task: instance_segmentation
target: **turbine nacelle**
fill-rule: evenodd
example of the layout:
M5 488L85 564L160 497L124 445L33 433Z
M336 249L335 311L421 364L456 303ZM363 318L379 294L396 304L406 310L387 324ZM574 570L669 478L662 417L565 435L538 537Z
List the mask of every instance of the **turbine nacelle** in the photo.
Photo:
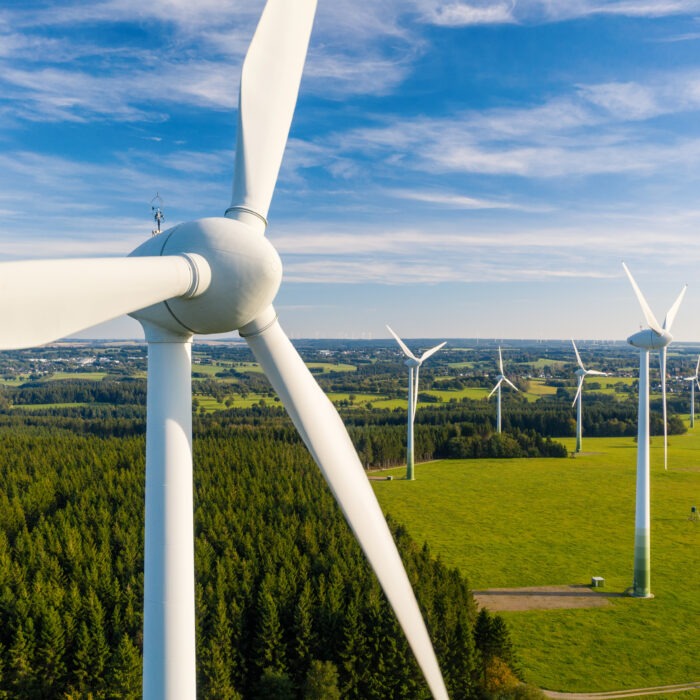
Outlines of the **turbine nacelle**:
M226 332L237 330L257 317L272 303L280 286L282 275L282 263L272 244L253 227L240 221L221 217L213 217L182 224L151 238L132 252L131 256L165 256L186 254L195 262L195 271L205 278L209 268L210 280L209 285L199 284L199 292L189 298L182 297L165 301L132 313L133 317L177 334L205 334ZM201 256L208 265L196 265L197 256Z
M416 367L420 367L422 364L422 360L414 357L413 358L409 357L404 362L405 366L414 368Z
M628 337L627 342L631 345L638 348L648 350L658 350L667 347L673 339L672 335L666 330L662 328L661 332L657 332L651 329L644 329Z

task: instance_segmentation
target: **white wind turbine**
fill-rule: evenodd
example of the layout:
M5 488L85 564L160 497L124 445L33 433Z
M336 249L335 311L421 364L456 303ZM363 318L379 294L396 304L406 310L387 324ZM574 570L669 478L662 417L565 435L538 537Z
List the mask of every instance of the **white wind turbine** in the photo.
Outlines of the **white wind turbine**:
M272 303L281 282L282 268L278 254L265 237L266 219L291 124L316 7L316 0L267 0L243 66L239 95L238 136L232 201L224 216L181 224L149 239L127 257L14 262L0 264L0 349L20 348L43 344L129 312L144 326L148 347L148 394L147 401L143 696L151 700L195 699L195 610L191 424L191 344L193 335L237 331L245 338L329 484L394 609L435 698L448 698L444 682L414 594L389 530L344 425L278 323Z
M700 357L699 355L695 372L693 376L685 377L683 381L687 381L691 382L691 398L690 421L690 428L694 427L695 403L694 396L696 383L700 389L699 370L700 372Z
M650 498L649 417L649 351L665 349L673 339L670 330L684 296L687 286L683 287L678 297L667 313L663 328L658 322L626 265L622 264L631 283L649 328L636 333L627 339L629 343L640 350L639 397L638 421L636 499L634 571L632 593L635 597L652 597L650 589Z
M582 445L582 390L585 377L590 375L607 376L604 372L593 370L586 370L581 360L580 355L573 339L571 344L573 345L579 367L575 374L579 377L577 391L572 406L577 405L576 447L575 451L580 453Z
M387 328L399 345L407 358L405 362L409 369L408 390L407 446L407 465L406 480L414 480L414 433L413 429L418 396L419 372L421 366L424 361L443 347L447 343L445 341L423 353L418 359L408 348L398 335L387 325Z
M499 374L497 377L497 382L487 398L490 398L497 391L497 433L502 433L501 408L501 386L504 381L514 389L519 392L518 388L504 375L502 355L500 345L498 349L499 359Z

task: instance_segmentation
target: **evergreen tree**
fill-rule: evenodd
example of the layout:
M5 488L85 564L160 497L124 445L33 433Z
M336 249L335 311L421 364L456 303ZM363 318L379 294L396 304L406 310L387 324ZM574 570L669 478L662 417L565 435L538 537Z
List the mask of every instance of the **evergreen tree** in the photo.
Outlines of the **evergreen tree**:
M296 700L296 695L293 683L287 674L281 671L271 668L266 668L263 673L258 683L254 696L254 700Z
M330 661L322 661L315 659L311 661L304 685L303 700L341 700L341 693L340 693L337 667Z
M357 599L349 602L346 613L342 647L340 654L343 679L343 697L364 700L368 697L366 685L367 666L369 661L367 651L365 630L359 614Z
M61 619L55 608L49 607L41 616L41 623L37 648L36 662L42 669L41 679L42 695L46 697L55 697L60 694L66 671L65 658L66 645L64 632Z
M83 620L80 624L76 639L75 648L73 655L73 674L75 689L79 691L85 690L88 686L88 680L91 676L93 670L91 666L93 654L92 643L92 638L88 629L87 623Z
M295 667L298 674L304 673L308 669L311 660L312 650L315 646L315 635L313 627L313 593L310 581L306 580L302 589L295 608L294 627L294 639Z
M8 685L14 697L32 697L36 690L36 680L34 672L35 667L34 630L33 623L30 617L24 624L17 625L14 641L9 651L9 666L11 670L8 676Z
M129 637L125 633L121 639L111 662L107 685L108 689L107 697L111 700L137 700L141 697L142 685L142 662L139 652Z
M261 587L258 599L258 613L259 619L257 637L257 645L258 653L256 663L267 671L281 673L286 672L286 664L282 630L277 602L270 590L269 580L267 577Z

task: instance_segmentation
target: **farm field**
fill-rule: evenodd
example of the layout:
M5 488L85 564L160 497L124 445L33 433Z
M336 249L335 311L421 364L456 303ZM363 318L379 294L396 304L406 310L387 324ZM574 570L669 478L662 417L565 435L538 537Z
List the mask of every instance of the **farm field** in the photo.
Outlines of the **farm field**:
M54 372L47 378L40 381L51 381L65 379L72 379L90 381L100 381L109 375L105 372ZM28 376L21 376L16 379L4 379L0 380L0 384L8 386L18 386L23 383L31 381L30 377Z
M631 438L584 438L584 452L572 459L538 459L439 461L416 465L416 482L401 481L404 468L386 471L396 477L394 481L372 481L383 510L405 525L418 542L428 541L431 550L450 566L458 567L468 578L473 590L502 587L589 584L593 575L605 577L604 594L613 594L606 607L582 609L532 610L502 613L509 623L530 682L546 689L574 692L592 692L700 681L700 658L697 653L700 610L700 523L689 520L691 506L700 504L700 430L669 439L669 472L664 472L661 439L652 440L652 600L637 600L622 596L632 579L635 494L636 446ZM573 451L574 440L561 440Z

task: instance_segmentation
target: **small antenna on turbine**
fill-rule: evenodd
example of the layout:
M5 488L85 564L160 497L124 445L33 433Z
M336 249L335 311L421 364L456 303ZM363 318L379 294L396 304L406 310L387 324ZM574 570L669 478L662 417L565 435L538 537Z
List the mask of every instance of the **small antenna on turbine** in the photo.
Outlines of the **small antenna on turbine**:
M163 201L158 192L155 197L151 201L151 209L153 213L153 217L156 223L156 229L152 229L152 236L158 235L161 231L161 221L165 220L162 208L163 206Z

